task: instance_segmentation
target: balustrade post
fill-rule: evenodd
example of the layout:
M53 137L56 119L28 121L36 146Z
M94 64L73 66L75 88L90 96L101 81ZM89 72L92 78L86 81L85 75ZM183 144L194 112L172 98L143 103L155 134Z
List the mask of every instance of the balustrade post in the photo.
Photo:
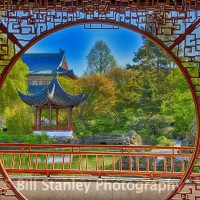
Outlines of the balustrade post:
M58 130L58 113L59 109L57 107L56 109L56 130Z
M37 131L38 125L38 118L37 113L38 115L37 111L37 107L35 107L35 128Z
M50 131L52 127L52 106L50 104L50 115L49 126Z
M41 130L41 119L42 109L43 108L39 107L39 120L38 124L39 126L39 130Z
M68 110L68 126L67 124L68 130L72 130L72 108L74 107L70 106L69 106L67 110Z

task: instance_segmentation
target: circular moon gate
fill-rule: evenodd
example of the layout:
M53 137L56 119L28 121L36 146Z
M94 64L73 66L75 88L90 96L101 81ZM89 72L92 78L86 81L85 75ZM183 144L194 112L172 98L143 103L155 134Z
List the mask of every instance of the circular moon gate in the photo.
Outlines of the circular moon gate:
M50 1L27 0L10 0L0 3L1 14L0 33L0 87L1 87L12 67L18 59L22 56L24 52L41 39L59 30L76 25L87 24L89 28L93 28L93 24L101 24L101 28L108 24L114 27L123 27L141 34L154 42L164 50L174 61L178 65L187 81L193 97L196 109L197 123L197 133L194 153L187 170L181 180L178 186L166 199L189 199L189 195L199 191L197 181L200 176L193 176L192 171L200 166L195 164L200 162L200 105L199 99L200 95L200 2L197 0L157 0L156 3L150 0L146 1L134 0L86 0L82 1L78 0L68 1L52 0ZM12 187L10 187L18 199L23 199ZM192 189L187 189L189 184L195 187ZM0 165L0 170L3 175L3 165ZM8 184L12 186L11 180ZM197 198L200 196L194 196Z

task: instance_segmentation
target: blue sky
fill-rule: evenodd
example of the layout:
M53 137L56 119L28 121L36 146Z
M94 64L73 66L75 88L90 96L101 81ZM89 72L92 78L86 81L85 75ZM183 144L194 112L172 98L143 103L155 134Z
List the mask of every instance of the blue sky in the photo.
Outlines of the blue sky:
M87 68L87 62L86 57L91 49L94 45L97 40L103 40L107 44L111 51L111 53L117 61L118 65L123 67L128 63L133 64L132 60L134 53L142 44L142 39L140 35L129 30L121 28L117 29L91 29L93 30L84 29L84 25L80 25L59 31L45 38L30 48L27 52L31 53L35 53L42 52L40 53L55 52L59 52L60 48L64 50L67 58L67 62L70 69L73 69L76 75L81 76Z

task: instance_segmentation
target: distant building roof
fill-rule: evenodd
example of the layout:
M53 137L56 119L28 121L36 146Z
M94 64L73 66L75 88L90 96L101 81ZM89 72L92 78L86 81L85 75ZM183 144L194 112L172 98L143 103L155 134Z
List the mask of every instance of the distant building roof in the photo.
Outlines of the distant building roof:
M60 75L66 75L70 77L71 78L77 78L73 71L74 70L69 70L66 61L65 54L66 53L62 50L61 49L59 53L25 53L22 57L22 61L27 64L27 65L29 68L29 74L32 75L52 75L56 73Z
M75 107L84 103L87 98L88 95L85 95L83 91L80 95L71 95L66 92L61 86L58 82L57 78L54 78L48 86L47 86L39 92L35 94L28 94L26 95L18 91L19 96L23 102L31 106L33 105L36 106L48 105L50 104L54 106L64 107L71 106Z

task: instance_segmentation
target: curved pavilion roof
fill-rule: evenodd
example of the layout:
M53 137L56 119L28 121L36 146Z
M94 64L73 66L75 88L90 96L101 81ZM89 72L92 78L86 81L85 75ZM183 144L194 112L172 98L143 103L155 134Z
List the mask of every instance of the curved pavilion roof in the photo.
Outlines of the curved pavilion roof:
M75 107L84 103L88 96L89 95L85 95L83 91L80 95L71 95L66 92L61 86L58 81L57 78L54 78L51 83L42 90L39 92L35 94L24 94L19 91L18 92L20 99L25 103L31 106L54 105L52 106L66 107L70 106Z

